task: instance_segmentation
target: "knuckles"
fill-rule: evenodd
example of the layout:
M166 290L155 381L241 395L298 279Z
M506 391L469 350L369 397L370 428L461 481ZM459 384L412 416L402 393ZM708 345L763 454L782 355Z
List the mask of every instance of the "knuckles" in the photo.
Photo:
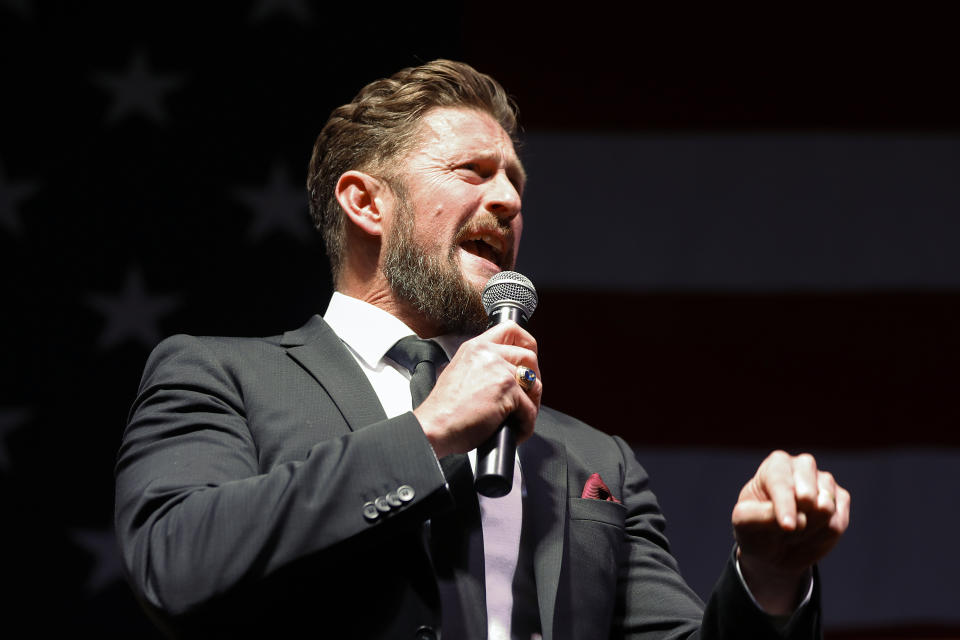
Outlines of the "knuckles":
M790 459L790 455L785 451L781 449L777 449L770 453L767 459L771 461L780 462L784 462Z
M816 461L813 455L809 453L801 453L794 458L794 465L801 465L809 468L816 469Z

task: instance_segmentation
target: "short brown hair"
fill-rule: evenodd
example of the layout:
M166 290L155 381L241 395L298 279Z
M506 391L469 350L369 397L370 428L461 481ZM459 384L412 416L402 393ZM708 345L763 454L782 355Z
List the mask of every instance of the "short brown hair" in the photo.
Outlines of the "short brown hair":
M341 175L348 170L376 171L393 185L391 162L409 151L415 142L420 119L430 110L437 107L461 107L477 109L488 114L499 123L511 138L515 138L517 126L517 107L497 81L462 62L438 59L417 67L405 68L390 77L377 80L364 87L351 102L335 109L320 133L314 145L307 180L311 217L314 225L323 235L335 283L342 269L345 247L345 217L335 196L335 187Z

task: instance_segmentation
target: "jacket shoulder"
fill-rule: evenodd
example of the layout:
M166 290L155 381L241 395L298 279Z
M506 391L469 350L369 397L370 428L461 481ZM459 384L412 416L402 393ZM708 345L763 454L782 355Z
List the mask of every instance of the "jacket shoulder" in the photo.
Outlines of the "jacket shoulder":
M166 338L155 347L147 359L141 384L141 389L150 382L160 383L169 379L189 381L196 377L204 379L212 377L236 383L250 377L272 376L288 366L287 347L294 347L316 341L332 340L336 337L320 316L313 316L303 327L283 334L261 337L201 336L178 334Z
M161 365L210 363L215 362L228 367L232 364L241 365L248 365L282 350L280 336L260 338L212 336L196 336L184 334L177 334L164 339L154 348L147 361L146 369L151 370Z
M184 334L173 335L160 342L154 349L148 362L173 357L183 357L187 355L212 358L225 362L239 358L243 360L256 359L282 350L288 346L296 346L315 340L327 339L334 335L320 316L314 315L304 325L294 330L272 336L260 337L200 336Z
M282 335L263 337L206 336L201 336L186 334L178 334L167 337L154 348L153 353L174 353L184 351L207 351L213 354L241 353L279 347L282 342Z

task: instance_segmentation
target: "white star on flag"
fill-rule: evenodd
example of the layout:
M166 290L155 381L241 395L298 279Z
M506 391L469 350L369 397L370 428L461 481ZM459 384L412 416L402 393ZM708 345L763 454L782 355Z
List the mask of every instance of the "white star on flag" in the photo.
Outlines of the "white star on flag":
M179 305L179 297L166 295L152 295L146 290L142 275L137 269L129 271L122 291L114 295L100 294L91 294L87 297L88 303L102 313L106 320L106 325L99 339L99 346L103 349L111 348L131 339L136 340L151 350L160 341L159 318L168 314Z
M293 185L284 166L277 164L273 169L268 183L261 188L238 188L234 190L235 197L247 206L254 215L248 231L249 238L253 241L260 241L267 235L274 232L281 232L289 234L305 242L309 240L312 234L307 207L307 193L304 187L299 188Z
M20 203L33 195L38 189L37 184L30 182L13 182L6 178L2 164L0 164L0 225L5 226L12 234L19 234L21 230L21 225L18 208Z
M251 9L250 16L250 20L254 22L262 22L267 18L280 14L284 14L295 21L304 24L309 23L312 18L312 13L307 3L302 0L261 0Z
M162 74L151 71L143 53L138 53L130 61L126 70L121 73L113 73L99 72L94 75L94 81L112 94L113 102L106 116L107 122L115 123L124 118L133 115L140 115L158 124L162 124L168 119L162 103L167 93L179 87L182 83L182 77L171 74Z

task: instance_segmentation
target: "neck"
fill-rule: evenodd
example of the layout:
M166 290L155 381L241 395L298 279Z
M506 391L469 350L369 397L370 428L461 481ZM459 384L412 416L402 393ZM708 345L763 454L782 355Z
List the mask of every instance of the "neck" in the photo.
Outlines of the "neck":
M336 284L336 290L343 294L363 301L384 310L403 322L421 338L432 338L444 333L443 328L439 323L430 320L406 301L398 300L388 286L372 287L361 287L344 279Z

